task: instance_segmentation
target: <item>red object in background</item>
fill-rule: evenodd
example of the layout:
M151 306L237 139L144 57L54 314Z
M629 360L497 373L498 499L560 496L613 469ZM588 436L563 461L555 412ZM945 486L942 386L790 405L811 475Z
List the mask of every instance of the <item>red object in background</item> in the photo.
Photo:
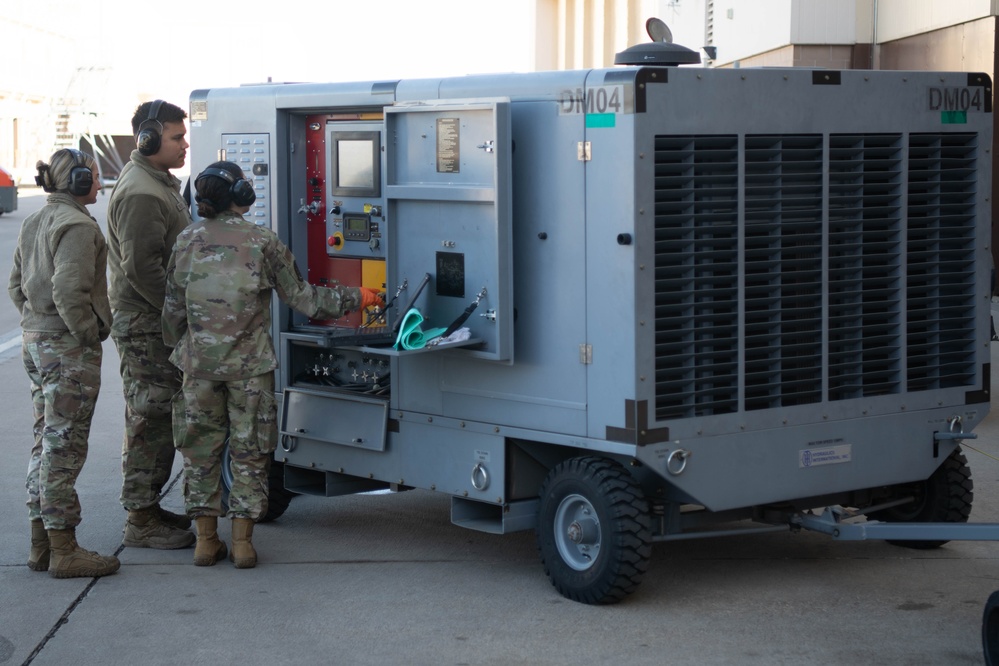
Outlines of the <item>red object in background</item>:
M11 174L2 168L0 168L0 214L17 210L17 186Z

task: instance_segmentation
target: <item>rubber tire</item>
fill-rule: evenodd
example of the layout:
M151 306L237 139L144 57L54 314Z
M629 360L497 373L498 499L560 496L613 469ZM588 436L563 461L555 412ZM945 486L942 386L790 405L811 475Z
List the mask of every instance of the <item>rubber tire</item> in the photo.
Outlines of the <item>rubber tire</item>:
M554 587L566 598L588 604L605 604L616 603L634 591L648 567L651 550L651 522L649 506L639 486L625 468L612 460L596 457L583 457L566 460L551 470L541 488L537 544L544 569ZM578 570L569 565L559 551L556 534L556 517L563 501L570 497L584 498L593 508L599 523L599 553L586 570Z
M990 595L984 608L982 626L982 637L985 666L999 666L999 591L995 591Z
M268 508L266 514L257 522L262 523L270 522L278 518L285 513L296 493L286 490L284 486L284 463L276 460L271 460L268 475L269 490L268 495ZM229 510L229 495L231 488L230 456L228 442L223 450L221 479L222 491L222 506L223 514Z
M914 495L915 499L913 503L878 511L869 515L869 519L887 522L947 522L954 523L967 522L971 512L973 497L973 485L970 469L962 450L958 446L926 481L910 484L902 484L893 488L895 496ZM939 547L948 541L898 540L886 540L893 545L916 549L931 549Z

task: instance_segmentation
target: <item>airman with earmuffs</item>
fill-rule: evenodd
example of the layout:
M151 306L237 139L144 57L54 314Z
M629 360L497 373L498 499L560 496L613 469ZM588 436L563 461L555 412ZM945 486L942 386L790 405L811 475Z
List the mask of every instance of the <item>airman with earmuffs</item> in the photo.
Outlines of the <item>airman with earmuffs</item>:
M136 145L115 186L108 205L108 238L110 262L110 302L115 314L111 334L119 353L125 401L125 431L122 456L123 483L120 502L128 512L122 542L124 546L163 549L186 548L194 543L194 534L189 531L191 523L186 516L170 512L160 506L160 494L169 480L175 454L172 430L172 410L184 408L174 400L180 389L181 375L169 360L170 350L163 345L161 323L167 261L178 234L191 223L189 208L180 191L181 181L170 172L184 166L189 145L186 139L186 111L160 99L138 105L131 120Z
M236 568L253 568L258 558L252 543L253 525L267 512L268 468L277 444L277 419L274 372L278 365L271 337L271 297L273 292L295 310L317 319L338 318L346 311L386 304L373 289L339 286L330 288L311 285L302 278L291 252L272 230L243 218L256 199L252 183L246 179L239 165L224 160L207 166L194 180L200 219L179 235L167 272L163 325L165 343L175 347L170 359L183 371L184 422L178 424L176 445L185 462L185 502L188 515L194 519L197 536L193 564L210 567L229 553L217 534L218 519L222 514L220 476L227 436L233 479L227 515L232 519L232 549L229 556Z
M102 342L109 336L112 318L106 277L107 246L103 233L85 206L95 203L100 186L95 158L75 149L61 149L46 163L38 161L36 183L49 194L44 207L26 218L21 227L7 291L21 314L23 364L30 380L35 424L26 485L32 539L27 565L32 571L47 572L54 578L96 577L111 574L119 570L119 559L82 549L76 541L76 527L81 521L81 506L74 486L87 457L91 423L101 384Z

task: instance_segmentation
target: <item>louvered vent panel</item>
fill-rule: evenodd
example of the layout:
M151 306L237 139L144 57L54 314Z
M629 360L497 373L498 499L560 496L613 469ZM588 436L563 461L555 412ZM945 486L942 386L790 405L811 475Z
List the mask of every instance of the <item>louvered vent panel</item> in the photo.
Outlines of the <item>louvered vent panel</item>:
M735 136L657 136L655 146L656 304L656 417L662 419L730 413L738 410L738 144Z
M655 322L656 420L668 420L975 385L976 134L830 134L826 155L822 135L745 136L741 147L737 136L657 136L655 147Z
M901 267L902 139L900 135L832 135L830 139L829 170L829 400L836 400L899 393L902 387L901 351L904 347L901 337Z
M908 391L923 391L970 385L974 379L975 298L974 293L975 208L977 140L974 134L912 134L909 141L908 189L907 316Z
M822 141L821 135L799 136L746 136L745 161L745 410L753 410L818 402L822 396Z

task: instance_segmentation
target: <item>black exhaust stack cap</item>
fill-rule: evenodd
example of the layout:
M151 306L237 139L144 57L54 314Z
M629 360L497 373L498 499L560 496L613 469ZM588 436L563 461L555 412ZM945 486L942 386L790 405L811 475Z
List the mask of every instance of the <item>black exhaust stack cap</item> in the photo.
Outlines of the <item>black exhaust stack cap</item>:
M651 43L640 44L632 46L615 55L615 65L662 66L676 66L684 64L699 64L701 60L699 53L691 49L673 43L671 32L664 22L657 18L649 18L646 23L646 29L652 39Z

